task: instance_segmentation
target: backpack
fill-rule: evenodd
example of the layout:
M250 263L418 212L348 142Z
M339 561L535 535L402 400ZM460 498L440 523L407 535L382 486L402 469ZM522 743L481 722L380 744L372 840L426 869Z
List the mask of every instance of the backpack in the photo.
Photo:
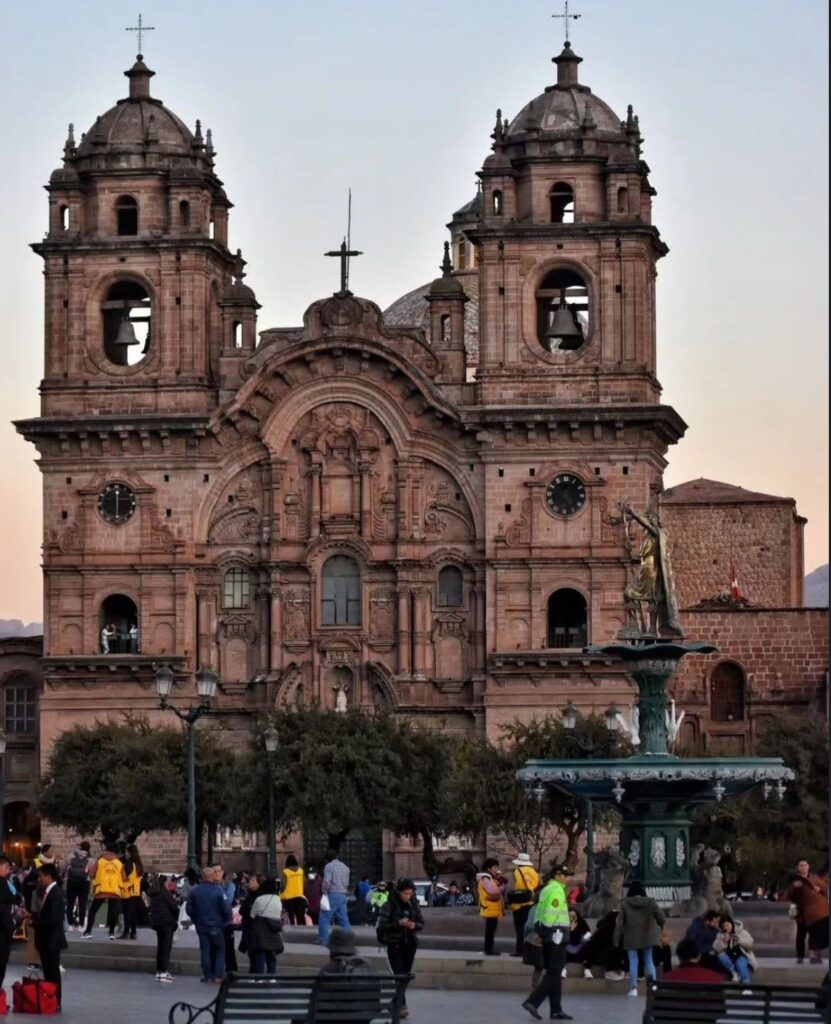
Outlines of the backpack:
M87 878L87 871L88 859L82 856L73 855L68 865L67 876L68 880L76 883L85 882Z
M96 894L108 894L120 897L122 882L122 862L116 858L107 858L101 857L98 862L96 869Z

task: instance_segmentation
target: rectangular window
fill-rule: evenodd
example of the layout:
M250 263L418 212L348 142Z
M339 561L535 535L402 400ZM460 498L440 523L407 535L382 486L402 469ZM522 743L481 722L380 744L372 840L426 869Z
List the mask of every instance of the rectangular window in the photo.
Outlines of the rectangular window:
M223 607L232 609L249 607L249 575L246 569L232 569L225 573L223 599Z
M36 691L34 687L23 685L12 685L5 688L5 728L7 733L21 734L34 733L36 722Z

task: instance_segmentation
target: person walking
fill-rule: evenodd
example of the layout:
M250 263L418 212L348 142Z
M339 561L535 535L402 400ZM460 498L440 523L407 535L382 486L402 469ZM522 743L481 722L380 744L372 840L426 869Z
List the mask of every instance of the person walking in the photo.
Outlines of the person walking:
M418 933L424 929L424 920L416 896L414 883L408 879L401 879L382 909L375 934L380 944L386 947L388 961L393 974L405 976L410 975L418 946ZM405 1018L410 1015L406 1005L406 990L408 981L401 987L400 1017Z
M123 919L123 930L118 939L136 940L141 886L141 878L144 872L143 865L137 848L134 844L130 844L125 847L125 852L122 858L122 871L121 900Z
M477 874L477 890L479 914L484 920L485 924L484 943L484 956L498 956L499 954L495 949L495 937L499 921L504 912L504 904L505 886L499 883L498 878L499 861L495 858L487 858L484 863L482 872Z
M38 888L40 895L40 906L33 920L35 947L39 953L44 979L56 985L57 1006L61 1006L61 972L60 965L61 951L68 947L64 929L65 907L65 898L58 881L58 871L53 863L43 863L38 869Z
M803 858L797 863L796 870L786 891L786 898L795 904L806 928L810 960L812 964L822 964L822 952L829 948L829 918L828 885L824 879L810 872L809 862Z
M106 844L103 852L96 862L91 884L92 901L89 910L83 938L92 938L92 930L98 910L106 903L107 909L107 925L110 939L114 939L119 910L121 905L122 879L122 863L117 854L115 844Z
M628 956L629 966L630 988L629 995L635 997L638 993L637 986L639 963L639 952L643 957L645 977L653 981L657 978L653 957L653 947L660 942L660 930L665 921L665 916L654 899L648 896L642 882L635 881L630 884L627 895L621 902L620 912L615 926L615 941L621 943Z
M734 920L725 914L719 920L719 931L714 941L713 952L721 965L731 976L733 981L748 985L752 982L752 972L758 965L752 950L754 939L739 919Z
M276 974L276 956L283 952L284 946L281 934L282 928L282 902L277 892L277 881L273 878L266 878L258 890L250 911L252 944L254 951L253 974Z
M322 893L327 897L329 906L328 913L322 906L319 927L319 939L322 944L326 945L331 926L336 925L346 930L351 930L347 909L347 902L349 890L350 868L340 860L336 851L331 850L327 852L322 882Z
M149 915L150 927L155 931L157 943L155 981L162 983L171 983L175 980L170 972L170 961L174 936L178 926L179 908L174 895L176 888L175 882L171 877L161 874L151 883Z
M217 883L214 868L203 869L201 882L192 889L186 902L186 914L195 927L199 941L202 982L220 984L225 972L225 948L224 927L231 922L231 910L225 899L223 891Z
M540 885L540 877L527 853L519 853L512 862L514 866L513 887L507 891L506 900L512 912L516 938L515 951L510 955L516 957L522 957L524 944L525 923L534 904L534 896Z
M558 863L552 866L551 876L540 894L536 910L535 930L542 940L543 962L543 975L527 999L522 1003L522 1007L535 1019L543 1019L537 1010L548 997L550 1010L549 1019L562 1020L573 1020L572 1016L563 1010L561 1001L562 985L562 970L565 963L566 949L570 928L566 888L568 872L564 864Z
M11 878L12 864L5 856L0 855L0 990L2 990L11 949L12 938L16 929L15 918L15 910L22 900Z
M67 923L70 931L82 929L86 919L86 912L90 887L89 871L90 867L90 843L84 839L74 850L66 866L65 886L67 915Z
M289 854L286 859L285 867L282 872L282 879L280 896L287 912L290 924L297 926L305 926L306 900L304 893L304 871L298 864L297 858L293 854Z

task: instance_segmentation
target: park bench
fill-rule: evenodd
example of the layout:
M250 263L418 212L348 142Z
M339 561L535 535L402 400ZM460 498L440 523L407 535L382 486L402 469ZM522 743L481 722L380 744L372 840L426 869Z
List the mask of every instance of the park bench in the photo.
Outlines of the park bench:
M310 974L248 975L230 974L224 980L215 999L208 1005L201 1007L182 1002L174 1004L169 1011L169 1024L208 1024L207 1018L213 1018L213 1024L400 1024L400 990L407 978L393 975L326 975Z
M821 989L817 987L774 985L747 985L733 984L713 985L659 981L647 984L647 1002L642 1024L727 1024L734 1021L744 1024L825 1024L827 1018L826 1011L821 1008Z

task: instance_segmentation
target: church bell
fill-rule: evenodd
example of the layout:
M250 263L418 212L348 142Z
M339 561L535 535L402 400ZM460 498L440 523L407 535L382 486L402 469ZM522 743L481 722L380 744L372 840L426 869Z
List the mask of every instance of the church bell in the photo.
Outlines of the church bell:
M551 323L545 334L553 349L567 350L578 348L583 341L583 334L573 312L563 298L560 303Z
M121 321L116 339L114 343L117 346L127 346L139 344L133 325L129 318L125 316Z

